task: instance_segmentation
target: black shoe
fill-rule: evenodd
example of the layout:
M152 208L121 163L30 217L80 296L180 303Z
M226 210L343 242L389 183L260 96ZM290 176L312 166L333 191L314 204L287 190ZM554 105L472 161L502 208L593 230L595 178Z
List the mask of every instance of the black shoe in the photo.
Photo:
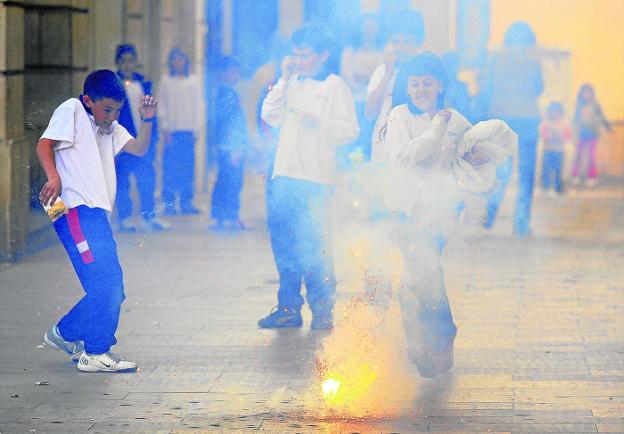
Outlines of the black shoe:
M283 307L277 306L272 312L272 313L258 321L258 326L261 328L280 328L301 327L303 322L300 312Z
M225 230L225 226L223 221L217 221L217 222L209 226L208 225L208 230L216 232L220 232Z
M199 209L190 204L188 205L181 206L180 213L180 214L185 215L195 215L200 214L200 213Z
M416 365L421 376L425 378L432 378L439 374L446 372L452 368L454 363L454 353L453 349L455 336L444 345L444 348L435 349L433 345L429 344L425 345L422 353L415 357L412 361Z
M333 329L333 316L331 312L327 313L319 314L314 314L311 323L311 330L329 330Z

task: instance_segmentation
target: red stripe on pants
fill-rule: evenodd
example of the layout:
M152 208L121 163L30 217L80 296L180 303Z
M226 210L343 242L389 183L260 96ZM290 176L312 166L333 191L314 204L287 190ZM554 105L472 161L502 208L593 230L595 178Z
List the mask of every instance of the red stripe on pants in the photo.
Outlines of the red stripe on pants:
M81 243L85 242L86 244L86 239L84 235L80 226L79 217L77 208L72 208L67 215L67 220L70 232L73 240L77 247ZM87 242L87 249L80 253L84 264L89 264L95 261L95 260L89 248Z

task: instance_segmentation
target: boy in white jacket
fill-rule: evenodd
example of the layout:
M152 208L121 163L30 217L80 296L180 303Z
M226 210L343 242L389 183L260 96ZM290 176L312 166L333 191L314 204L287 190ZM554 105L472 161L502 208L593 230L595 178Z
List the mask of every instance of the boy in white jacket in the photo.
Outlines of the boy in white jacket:
M306 284L307 300L313 315L311 329L330 329L333 325L332 311L334 304L335 282L331 252L331 233L328 215L334 180L336 147L347 144L357 138L359 131L353 97L347 84L342 78L329 72L328 65L333 44L325 29L310 25L297 29L292 36L293 54L282 61L282 76L268 94L262 105L262 119L273 127L281 127L271 181L268 209L272 249L280 279L277 309L257 323L262 328L300 327L302 323L300 311L304 301L300 293L302 278Z

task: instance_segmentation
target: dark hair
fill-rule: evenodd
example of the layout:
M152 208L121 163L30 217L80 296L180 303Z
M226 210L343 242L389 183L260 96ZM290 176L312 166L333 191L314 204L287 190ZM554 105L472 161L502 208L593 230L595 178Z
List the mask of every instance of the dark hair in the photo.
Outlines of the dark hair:
M575 118L578 119L580 118L580 114L582 107L588 104L583 95L586 90L590 90L593 96L594 103L595 101L595 93L594 89L592 85L588 83L584 83L580 87L576 97Z
M425 40L425 26L422 14L418 11L410 9L405 9L393 13L385 22L385 28L387 36L400 34L413 36L416 40L416 45L421 46Z
M444 67L438 56L430 52L424 52L414 57L410 58L401 64L397 73L396 81L393 89L392 100L392 107L407 103L412 111L418 114L423 113L412 105L410 100L406 93L408 80L412 76L431 75L442 84L443 89L438 98L437 103L438 109L444 108L446 104L446 92L449 80Z
M168 64L170 77L176 75L173 66L173 59L176 57L182 57L185 62L183 73L184 77L188 77L190 73L190 59L185 52L181 49L176 47L170 50L168 58Z
M335 47L335 44L333 36L326 27L314 24L307 24L295 30L291 37L291 42L294 47L299 48L310 48L319 55L327 51L331 54L331 53Z
M548 104L546 111L548 113L559 112L564 113L564 108L562 103L558 101L554 101Z
M83 87L83 94L88 96L93 102L105 98L110 98L121 103L127 98L123 84L116 74L112 70L102 69L91 72L86 78Z
M115 54L115 63L119 63L120 60L124 54L128 53L132 55L136 60L137 58L137 52L135 47L131 44L119 44L116 49Z
M505 33L503 45L506 47L535 47L536 43L536 36L532 29L528 23L519 21L512 24Z
M352 30L352 34L350 38L351 45L355 48L360 48L363 43L363 28L365 23L369 21L374 21L377 25L377 34L374 43L376 48L382 47L383 43L383 35L384 33L382 24L379 18L376 14L370 13L363 13L358 19L355 26Z

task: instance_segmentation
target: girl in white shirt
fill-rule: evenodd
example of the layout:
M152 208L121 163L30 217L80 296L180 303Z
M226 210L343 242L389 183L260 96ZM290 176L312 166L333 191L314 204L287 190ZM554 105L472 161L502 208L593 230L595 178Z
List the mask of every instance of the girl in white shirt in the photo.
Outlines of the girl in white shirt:
M199 128L201 110L197 103L197 96L201 94L200 84L198 78L190 72L190 59L180 48L173 48L169 55L169 74L162 77L158 91L160 115L159 120L162 137L164 141L163 164L163 179L162 198L166 205L165 214L172 215L177 213L176 203L179 199L179 213L184 214L198 214L199 210L192 203L194 190L195 142Z
M453 364L453 344L457 329L453 320L446 292L440 259L451 229L463 207L464 196L454 175L458 148L464 134L472 125L458 112L445 108L445 87L448 82L444 68L439 58L431 53L424 53L405 61L398 72L393 94L393 108L388 118L386 144L388 158L384 199L392 215L392 237L401 251L404 263L404 274L400 287L399 296L408 343L409 356L424 377L432 377L451 368ZM461 156L468 163L477 165L488 162L488 155L474 146L471 152Z

